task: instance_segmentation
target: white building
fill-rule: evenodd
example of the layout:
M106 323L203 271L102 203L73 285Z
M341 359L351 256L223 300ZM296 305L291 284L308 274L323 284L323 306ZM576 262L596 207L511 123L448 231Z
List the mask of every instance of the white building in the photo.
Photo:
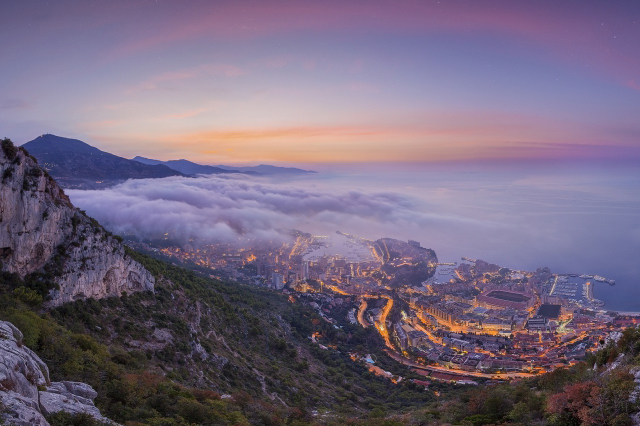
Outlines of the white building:
M282 274L276 273L274 273L272 277L272 284L273 288L277 290L281 290L284 286L284 282Z
M307 261L303 261L303 262L300 266L298 275L300 279L305 280L309 279L309 262Z

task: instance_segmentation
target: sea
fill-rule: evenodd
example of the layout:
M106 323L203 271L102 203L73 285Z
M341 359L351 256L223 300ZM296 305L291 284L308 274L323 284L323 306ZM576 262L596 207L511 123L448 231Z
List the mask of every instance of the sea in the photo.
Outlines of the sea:
M626 312L640 312L640 163L506 162L491 163L377 164L350 164L317 166L319 173L275 176L218 175L198 178L171 178L124 183L107 191L67 191L73 203L113 230L137 233L146 229L163 234L182 232L188 238L210 235L214 238L235 237L238 229L250 233L255 226L264 234L271 229L295 229L336 240L337 231L372 240L384 237L418 241L422 246L435 250L440 262L460 262L463 257L479 259L518 271L531 271L548 266L554 274L599 275L615 282L614 286L594 281L594 296L605 302L604 309ZM358 257L357 247L343 244L344 251ZM315 255L328 249L322 247Z
M368 239L387 237L419 241L422 245L435 250L440 262L460 262L462 257L480 259L516 270L530 271L547 266L555 273L599 275L615 281L615 285L595 282L594 296L605 302L604 309L625 312L640 312L640 166L635 164L552 163L540 164L522 162L515 164L441 164L386 167L382 165L376 168L352 166L295 179L287 178L287 184L305 186L330 192L356 191L368 194L393 194L400 197L398 203L399 217L374 226L369 221L365 229L339 229ZM417 215L407 214L408 209Z

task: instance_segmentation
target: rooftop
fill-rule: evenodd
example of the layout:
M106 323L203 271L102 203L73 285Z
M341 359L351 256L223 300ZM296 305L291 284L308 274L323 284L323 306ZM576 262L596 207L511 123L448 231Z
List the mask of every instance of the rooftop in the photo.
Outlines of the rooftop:
M549 304L542 304L538 310L537 315L545 317L551 319L556 319L559 317L561 310L561 305Z

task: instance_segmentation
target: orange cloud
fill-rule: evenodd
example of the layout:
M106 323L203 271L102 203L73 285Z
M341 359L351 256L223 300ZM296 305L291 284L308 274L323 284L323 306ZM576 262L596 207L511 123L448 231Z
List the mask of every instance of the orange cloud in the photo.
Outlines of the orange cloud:
M350 137L351 136L372 136L389 134L389 130L384 130L371 128L342 126L325 127L317 126L310 126L306 127L294 127L248 130L239 129L221 130L213 130L195 133L191 133L184 136L185 142L198 143L205 141L220 141L224 140L243 141L265 140L272 139L303 139L334 136Z
M253 129L224 129L159 135L153 139L167 150L180 151L182 156L194 155L199 156L233 152L232 157L238 161L336 162L382 161L431 161L470 158L490 151L495 154L496 149L486 147L497 139L504 142L496 145L508 146L508 137L521 129L522 125L489 125L481 124L458 125L408 126L307 126ZM228 159L232 154L225 154Z
M629 155L638 155L630 146L634 143L632 139L611 139L611 132L597 126L587 127L579 123L556 122L548 118L515 114L483 112L443 112L414 117L411 123L381 123L374 125L307 125L254 128L235 127L212 129L206 127L198 131L182 130L179 126L151 127L149 131L135 133L111 132L122 143L118 143L112 138L113 145L118 145L128 155L156 156L162 159L185 158L198 162L214 164L220 162L243 163L262 162L319 163L350 162L427 162L469 160L579 158L624 158ZM172 115L178 119L199 114L199 109ZM107 140L102 129L95 127L94 131L104 134L92 138ZM610 140L618 140L617 146Z

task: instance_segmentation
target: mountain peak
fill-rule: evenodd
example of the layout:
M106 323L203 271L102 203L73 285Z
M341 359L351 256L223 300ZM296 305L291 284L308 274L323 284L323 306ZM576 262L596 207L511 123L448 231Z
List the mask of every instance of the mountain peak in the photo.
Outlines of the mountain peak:
M151 165L117 156L100 150L80 140L62 137L50 134L46 134L22 145L58 182L62 187L86 189L106 187L130 179L155 178L162 178L170 176L182 176L183 174L164 165L158 164Z
M22 145L26 149L30 152L33 151L47 150L50 152L68 152L91 153L101 153L102 151L84 142L77 139L68 138L50 134L43 134L35 139Z
M205 165L201 165L185 159L163 161L145 158L146 157L137 156L132 160L148 165L163 165L184 174L189 175L203 174L207 175L211 174L232 173L238 173L238 170L229 170L217 167Z

